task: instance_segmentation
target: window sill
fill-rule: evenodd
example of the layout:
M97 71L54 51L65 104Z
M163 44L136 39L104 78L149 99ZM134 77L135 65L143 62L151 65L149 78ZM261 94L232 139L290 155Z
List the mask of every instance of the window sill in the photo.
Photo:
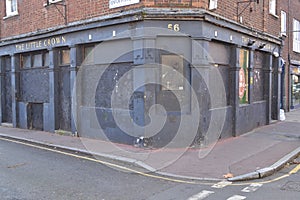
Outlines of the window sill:
M287 36L287 34L285 33L281 33L281 36L286 38Z
M279 19L279 16L273 13L269 13L270 15L278 19Z
M300 54L300 50L293 50L294 53Z
M62 2L62 0L51 0L53 1L50 0L49 3L50 4L54 4L60 2Z
M17 13L12 13L2 18L5 19L3 20L17 16L19 16L19 14Z

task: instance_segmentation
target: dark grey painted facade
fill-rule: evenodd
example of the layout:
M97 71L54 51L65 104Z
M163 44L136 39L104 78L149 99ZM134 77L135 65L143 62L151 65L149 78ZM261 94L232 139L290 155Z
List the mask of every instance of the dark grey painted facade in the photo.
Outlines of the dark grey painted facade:
M222 19L218 19L202 11L188 15L202 16L204 20L194 21L179 20L185 14L179 11L176 20L156 20L156 14L152 12L144 18L146 10L133 16L123 16L119 21L115 19L91 22L85 25L67 26L63 29L47 33L6 41L0 46L1 66L1 102L1 121L12 123L14 127L40 129L51 132L62 129L86 137L109 139L110 141L133 144L136 138L143 136L151 139L151 145L158 147L165 146L175 137L183 118L193 112L192 94L195 94L199 109L199 120L196 134L191 136L196 144L206 139L210 126L218 127L214 119L215 112L225 112L224 124L220 128L220 138L240 135L262 125L269 124L272 119L278 120L280 89L280 80L279 59L273 56L274 51L280 52L280 41L262 33L253 34L252 30ZM118 95L127 95L133 90L125 109L117 111L120 116L128 114L133 122L141 127L151 124L151 107L156 104L163 105L166 112L160 113L166 120L164 125L156 135L150 135L144 130L128 127L133 133L128 133L118 126L113 114L112 103L112 93L116 104L123 108L122 101L118 101ZM155 79L158 84L162 79L164 55L177 55L183 67L181 73L186 82L182 82L176 94L168 90L164 90L162 85L147 82L147 79ZM240 103L239 95L240 85L240 50L248 51L248 103ZM49 61L46 65L25 69L21 67L22 55L47 51ZM61 66L59 51L63 49L69 49L69 64ZM223 95L210 93L216 82L220 82L224 89ZM93 56L85 54L85 48L94 45ZM116 91L120 80L128 90ZM256 40L256 44L249 46L248 39ZM217 72L221 78L212 76L212 71ZM264 48L258 48L260 43L268 43ZM180 29L173 29L174 25ZM186 140L184 134L181 139ZM27 45L34 42L33 46ZM78 77L78 71L82 70Z
M1 89L2 87L1 96L1 118L2 122L11 123L12 123L12 107L11 88L11 60L9 56L5 56L7 57L3 57L0 61L1 65Z

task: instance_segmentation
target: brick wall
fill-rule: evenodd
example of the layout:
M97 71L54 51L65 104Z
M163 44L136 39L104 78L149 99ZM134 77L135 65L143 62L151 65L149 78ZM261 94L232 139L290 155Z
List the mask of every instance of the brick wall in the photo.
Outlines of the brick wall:
M37 31L40 29L46 29L47 27L51 27L64 24L64 20L56 9L56 8L52 6L47 8L42 5L47 1L35 0L27 1L23 0L18 2L18 11L19 15L10 17L5 19L2 19L6 16L5 9L5 1L0 1L1 14L0 16L2 20L1 27L1 38L17 35L30 32ZM63 8L57 7L61 10Z
M211 11L232 20L242 24L255 30L263 31L273 35L278 36L280 24L280 20L275 16L269 14L269 0L260 0L258 4L255 2L247 3L249 2L243 3L236 3L242 0L227 0L225 1L218 1L218 9Z
M279 10L279 15L281 11L281 10L285 11L287 15L287 30L291 30L290 31L286 33L287 38L286 36L284 43L285 43L283 50L283 56L286 61L288 58L288 54L290 54L292 60L296 60L300 61L300 53L293 52L293 32L291 32L292 29L293 31L293 19L298 19L296 20L300 21L300 14L299 10L300 6L300 1L296 1L290 0L290 9L288 6L287 0L280 0Z
M59 5L52 5L45 7L46 0L18 0L18 15L6 18L5 7L5 0L0 1L1 34L1 38L5 38L26 33L33 32L65 24L65 20L61 13L65 14L64 6ZM115 9L109 9L108 0L66 0L67 6L67 23L88 19L95 17L109 14L119 12L125 10L137 8L143 6L143 2L139 4L134 5Z
M290 88L289 81L290 77L290 73L288 70L288 65L290 65L289 60L289 55L291 60L293 60L300 61L300 53L294 52L293 49L293 32L291 32L293 29L293 19L296 19L300 21L300 13L299 11L300 3L299 1L291 0L279 0L278 12L280 16L281 10L286 12L287 16L287 28L286 26L287 31L286 36L284 40L284 44L282 54L283 59L286 61L285 85L285 90L286 102L284 106L288 110L289 92ZM288 2L290 2L290 7L288 3Z
M47 0L18 0L18 9L19 15L4 19L5 15L5 2L4 0L0 2L1 30L1 38L4 38L12 36L41 30L65 24L65 20L58 10L65 14L64 6L54 5L43 7ZM113 9L109 9L109 0L65 0L67 4L67 22L69 23L118 12L141 7L188 7L208 9L209 0L142 0L139 4ZM237 5L238 0L218 0L218 9L211 11L234 21L239 21L237 14L239 9L239 14L245 8L244 12L240 15L243 19L243 24L258 30L265 31L276 36L277 36L279 32L280 22L279 18L269 14L268 9L268 0L260 0L259 4L252 2L249 7L245 7L249 4L247 3Z

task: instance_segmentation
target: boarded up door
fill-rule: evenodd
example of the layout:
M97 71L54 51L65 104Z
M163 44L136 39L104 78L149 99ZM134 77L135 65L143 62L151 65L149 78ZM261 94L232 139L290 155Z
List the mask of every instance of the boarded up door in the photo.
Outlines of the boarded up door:
M3 72L2 83L2 96L1 94L2 102L2 122L11 123L12 123L12 104L11 85L11 60L9 56L3 58L3 63L2 68Z
M27 110L28 114L28 125L29 129L42 130L43 130L43 103L29 103L28 106Z
M70 81L70 73L69 66L59 67L58 82L58 129L69 131L71 130L71 100Z

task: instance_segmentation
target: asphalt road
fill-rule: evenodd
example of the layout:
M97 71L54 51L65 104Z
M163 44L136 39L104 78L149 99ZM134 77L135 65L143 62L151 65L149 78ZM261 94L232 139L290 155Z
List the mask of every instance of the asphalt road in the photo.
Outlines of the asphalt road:
M176 180L165 180L161 177L152 178L142 175L121 171L96 162L63 154L11 142L0 140L0 200L39 200L46 199L57 200L61 199L66 200L70 199L75 200L101 199L108 200L140 200L144 199L149 200L199 200L203 199L212 200L218 200L227 199L231 200L252 199L256 200L265 199L280 200L284 199L293 200L300 200L300 173L295 171L295 173L276 181L277 177L284 176L297 166L296 164L287 167L273 176L263 180L238 183L208 183L198 182L194 184L176 182Z

